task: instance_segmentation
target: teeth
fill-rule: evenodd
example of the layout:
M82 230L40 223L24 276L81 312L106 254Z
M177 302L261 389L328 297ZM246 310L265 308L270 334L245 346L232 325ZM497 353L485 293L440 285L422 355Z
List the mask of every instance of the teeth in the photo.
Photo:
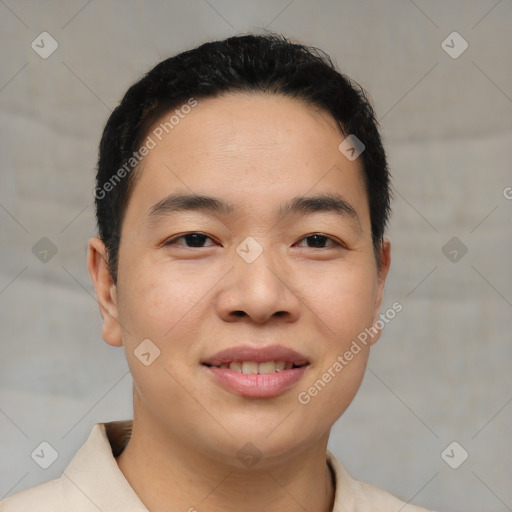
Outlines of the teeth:
M267 361L259 363L252 361L246 361L244 362L239 362L223 363L219 368L229 368L230 370L246 374L268 374L284 370L285 369L291 369L294 363L282 361Z
M258 372L258 363L254 362L243 362L242 365L242 373L247 374L257 374Z
M242 373L242 364L238 362L232 362L229 364L230 363L226 363L231 370Z
M258 373L263 374L275 373L276 369L275 362L273 361L267 361L269 362L264 362L259 364L258 367Z
M276 361L275 364L275 371L280 371L285 369L286 363L283 361Z

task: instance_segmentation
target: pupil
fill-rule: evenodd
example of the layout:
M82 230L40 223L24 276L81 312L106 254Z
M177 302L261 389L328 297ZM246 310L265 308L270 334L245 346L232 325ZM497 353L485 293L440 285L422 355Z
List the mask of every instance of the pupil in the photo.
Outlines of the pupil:
M185 237L189 245L196 246L201 246L204 242L206 238L206 235L202 234L189 234Z
M325 242L325 237L322 235L312 235L308 237L309 240L313 239L313 245L318 246L318 245L322 246Z

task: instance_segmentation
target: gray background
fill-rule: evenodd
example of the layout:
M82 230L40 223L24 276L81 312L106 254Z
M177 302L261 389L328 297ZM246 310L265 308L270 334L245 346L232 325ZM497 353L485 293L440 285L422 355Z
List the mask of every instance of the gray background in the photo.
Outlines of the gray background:
M272 1L196 0L187 2L93 1L48 2L0 0L0 23L2 32L0 84L1 150L0 201L0 304L1 326L0 385L0 498L59 475L96 422L131 417L131 378L121 349L110 348L101 339L98 307L86 268L86 241L95 231L92 194L98 142L105 121L129 85L161 59L209 40L265 28L328 51L342 70L370 91L378 114L394 180L395 196L390 231L394 255L383 310L399 300L405 309L388 325L371 355L369 368L358 397L334 428L329 446L354 476L384 488L407 500L441 511L512 511L512 445L511 310L512 306L511 233L512 200L506 198L512 179L510 156L512 144L512 6L510 1L326 1ZM458 470L447 466L440 453L455 440L470 454ZM58 459L45 471L29 455L44 440L58 451ZM44 60L30 46L42 31L48 31L60 47ZM458 31L470 47L454 59L441 46L451 32ZM58 252L45 262L37 258L32 248L43 236L51 240ZM468 250L456 254L443 247L454 235ZM454 38L446 40L454 52L462 48ZM462 453L458 447L450 458L456 462Z

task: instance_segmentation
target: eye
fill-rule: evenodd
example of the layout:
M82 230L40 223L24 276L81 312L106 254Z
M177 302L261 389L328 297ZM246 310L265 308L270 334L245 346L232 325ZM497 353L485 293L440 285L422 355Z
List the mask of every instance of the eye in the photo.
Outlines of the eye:
M309 235L303 238L299 243L303 241L307 241L309 240L312 244L312 248L322 249L326 248L327 249L330 247L324 247L324 243L330 242L332 247L344 247L344 245L338 241L332 238L327 236L320 233L314 233L316 234Z
M166 241L163 245L166 246L178 246L192 248L197 248L210 247L214 245L213 243L205 246L204 244L209 240L213 242L212 238L203 233L197 232L192 232L177 236ZM307 248L324 249L339 247L344 247L344 244L343 244L331 237L329 237L320 233L314 233L316 234L309 235L300 240L299 244L304 241L309 242ZM181 240L185 241L185 245L177 242ZM331 246L324 246L330 242Z
M186 243L191 245L186 245L183 247L198 248L203 247L206 240L213 240L208 235L198 232L191 232L173 238L166 241L163 245L166 246L183 246L182 244L178 244L177 241L182 239L186 241Z

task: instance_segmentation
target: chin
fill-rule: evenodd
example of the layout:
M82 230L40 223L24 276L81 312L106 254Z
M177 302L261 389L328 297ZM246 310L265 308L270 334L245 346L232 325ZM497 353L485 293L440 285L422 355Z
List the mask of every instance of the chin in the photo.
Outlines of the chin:
M268 468L285 463L302 453L319 442L325 436L325 443L327 444L328 431L320 433L316 432L307 433L301 431L295 423L291 422L286 428L282 425L276 427L277 423L256 429L254 423L244 428L238 425L231 429L233 437L224 436L216 442L211 436L207 441L215 458L230 466L238 468L243 467L258 469Z

